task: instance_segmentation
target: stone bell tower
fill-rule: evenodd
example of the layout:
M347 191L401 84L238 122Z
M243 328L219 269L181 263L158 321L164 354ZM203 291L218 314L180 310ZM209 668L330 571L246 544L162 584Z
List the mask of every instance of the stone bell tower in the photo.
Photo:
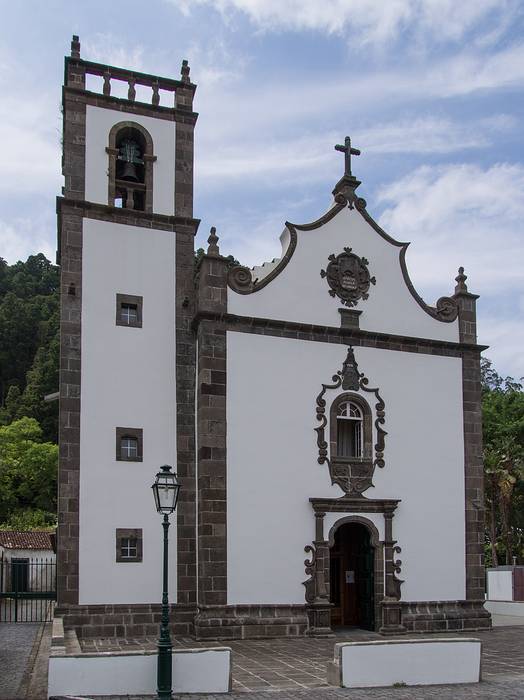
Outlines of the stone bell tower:
M78 36L73 36L70 56L66 57L63 93L63 196L57 198L58 230L58 261L61 266L60 448L59 466L58 605L64 616L87 633L96 626L98 634L127 634L139 619L144 628L133 633L150 633L156 612L152 603L159 600L160 530L149 487L160 464L174 464L182 486L175 527L171 527L171 600L180 605L179 623L196 603L194 484L194 343L190 326L193 310L194 237L199 221L193 218L193 134L198 115L192 110L196 86L190 81L188 61L182 61L181 78L176 80L82 60Z

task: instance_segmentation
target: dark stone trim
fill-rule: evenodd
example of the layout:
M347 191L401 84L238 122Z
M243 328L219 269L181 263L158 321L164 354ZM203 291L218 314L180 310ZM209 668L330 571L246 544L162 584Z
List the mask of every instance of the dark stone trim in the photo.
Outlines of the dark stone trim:
M139 462L143 461L143 428L116 427L115 433L116 435L116 461ZM122 455L121 450L121 440L126 437L135 438L137 441L137 457L127 457Z
M368 499L364 497L344 497L338 499L332 498L310 498L309 500L315 512L321 512L326 513L330 512L373 513L383 513L394 512L401 500L399 499Z
M116 552L116 563L133 563L142 562L143 558L143 532L141 528L116 528L115 534ZM137 552L135 557L123 557L121 549L122 545L122 540L125 538L131 538L136 539Z
M116 97L88 91L84 89L80 90L68 86L63 88L65 94L73 95L85 105L89 105L120 112L123 114L131 114L151 117L157 119L170 121L182 124L190 124L194 127L198 118L198 113L178 107L167 107L158 105L154 105L143 102L136 102L128 99Z
M342 308L339 308L339 312L341 316L341 329L345 330L348 329L359 329L360 315L362 314L362 310Z
M158 230L171 231L178 233L191 233L195 236L201 220L183 216L171 216L135 210L123 209L97 203L75 200L69 200L62 197L57 197L57 211L59 219L59 236L60 234L60 221L65 209L69 212L76 211L81 216L86 218Z
M143 297L134 295L116 293L116 325L124 327L134 327L141 328L142 326L143 310ZM121 318L121 311L124 304L136 305L137 309L137 318L135 322L131 323L125 323Z
M232 640L254 638L291 637L302 636L306 633L308 626L308 619L305 605L279 605L253 604L251 605L221 605L211 606L201 605L195 618L195 628L196 638L200 640L215 639L227 639Z
M113 66L85 60L78 57L67 57L65 58L66 68L82 67L85 73L98 76L103 76L108 73L114 78L126 82L133 78L139 84L152 87L157 83L160 89L175 91L181 88L185 88L193 92L196 90L196 85L188 81L174 79Z
M401 601L402 622L407 632L411 633L415 632L426 633L426 632L479 630L491 628L491 616L484 608L485 599L475 600L430 601L419 601L415 602Z
M196 337L191 327L191 322L195 309L194 270L194 233L188 230L184 232L177 232L175 243L176 287L175 302L176 350L176 471L181 487L176 514L177 560L177 601L179 605L195 606L197 601L197 568L196 559L197 553L196 526L196 457L195 430ZM187 621L189 633L193 633L193 615Z
M82 259L83 224L81 211L73 208L64 208L58 217L57 263L61 264L60 277L60 358L59 381L59 437L57 563L57 605L74 605L78 603L79 546L80 451L81 368ZM69 202L84 198L85 188L85 104L63 90L63 137L62 170L65 179L64 194ZM69 64L66 60L64 82L77 85L81 90L85 85L85 68L76 64Z
M161 603L152 603L150 604L110 604L65 606L55 609L55 616L63 615L65 629L75 629L79 638L108 637L135 637L154 636L158 635L161 618ZM196 611L195 606L170 604L170 626L172 634L187 636L193 634L193 620Z
M431 339L374 332L357 329L348 329L285 321L256 317L245 317L232 314L218 313L206 310L200 310L196 315L193 322L195 329L204 320L213 320L222 321L227 324L227 330L318 342L352 345L356 347L374 347L382 349L455 357L461 357L464 351L474 350L480 352L485 350L487 346L476 345Z
M473 350L464 354L462 362L463 408L464 442L465 520L466 599L483 599L485 591L484 548L484 523L485 517L484 494L484 477L482 439L482 419L480 369L480 353Z

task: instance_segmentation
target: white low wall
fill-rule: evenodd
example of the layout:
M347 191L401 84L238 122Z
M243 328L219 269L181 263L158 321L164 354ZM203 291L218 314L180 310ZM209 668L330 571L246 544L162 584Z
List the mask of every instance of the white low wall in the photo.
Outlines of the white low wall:
M487 571L487 594L488 600L511 601L513 600L513 571L510 569L508 570L492 569Z
M48 697L70 695L154 695L156 691L157 657L156 652L125 652L119 653L105 652L107 653L55 656L49 658ZM173 652L173 693L228 693L231 689L231 649L227 647L177 650Z
M335 655L334 662L328 666L328 682L334 685L353 688L376 687L399 685L426 685L472 683L480 682L481 641L477 639L461 638L451 639L428 639L343 643L335 644Z
M488 600L484 605L485 609L489 611L493 615L511 616L524 618L524 602L498 601Z

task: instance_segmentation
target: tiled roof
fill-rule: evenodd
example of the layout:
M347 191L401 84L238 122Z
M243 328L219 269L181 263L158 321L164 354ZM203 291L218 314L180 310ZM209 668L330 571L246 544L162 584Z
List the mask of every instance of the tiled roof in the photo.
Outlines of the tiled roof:
M23 549L46 550L54 550L54 540L55 536L53 532L43 531L18 531L0 530L0 546L9 549Z

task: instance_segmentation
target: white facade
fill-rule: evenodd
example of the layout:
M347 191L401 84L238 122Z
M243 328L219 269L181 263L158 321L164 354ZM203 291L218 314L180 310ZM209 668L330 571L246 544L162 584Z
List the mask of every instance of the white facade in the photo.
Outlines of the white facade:
M315 400L323 385L341 368L347 352L346 346L228 332L228 368L227 407L228 439L228 604L238 604L258 600L264 603L301 603L304 598L304 546L315 538L314 519L309 497L341 498L342 490L331 483L327 466L317 464ZM461 399L461 359L357 347L355 357L373 387L378 387L386 406L386 429L385 468L375 470L374 487L364 494L370 499L390 498L401 499L394 521L395 537L402 548L403 599L415 601L463 599L465 592L464 530L464 450ZM326 536L334 523L347 514L326 514ZM382 514L366 514L383 536ZM446 576L442 574L442 562L436 552L445 552ZM327 394L330 403L340 391ZM266 562L276 562L270 569Z
M79 604L112 603L147 603L159 600L160 584L158 574L162 546L160 518L154 507L151 485L160 465L176 462L175 361L175 245L173 233L85 219L83 229L82 368L80 501ZM115 528L143 528L143 561L121 563L115 561ZM116 460L116 427L143 428L143 462L130 462ZM143 320L141 329L115 325L117 293L143 296ZM176 590L176 547L172 547L170 559L171 589ZM176 541L176 524L173 519L170 535Z

